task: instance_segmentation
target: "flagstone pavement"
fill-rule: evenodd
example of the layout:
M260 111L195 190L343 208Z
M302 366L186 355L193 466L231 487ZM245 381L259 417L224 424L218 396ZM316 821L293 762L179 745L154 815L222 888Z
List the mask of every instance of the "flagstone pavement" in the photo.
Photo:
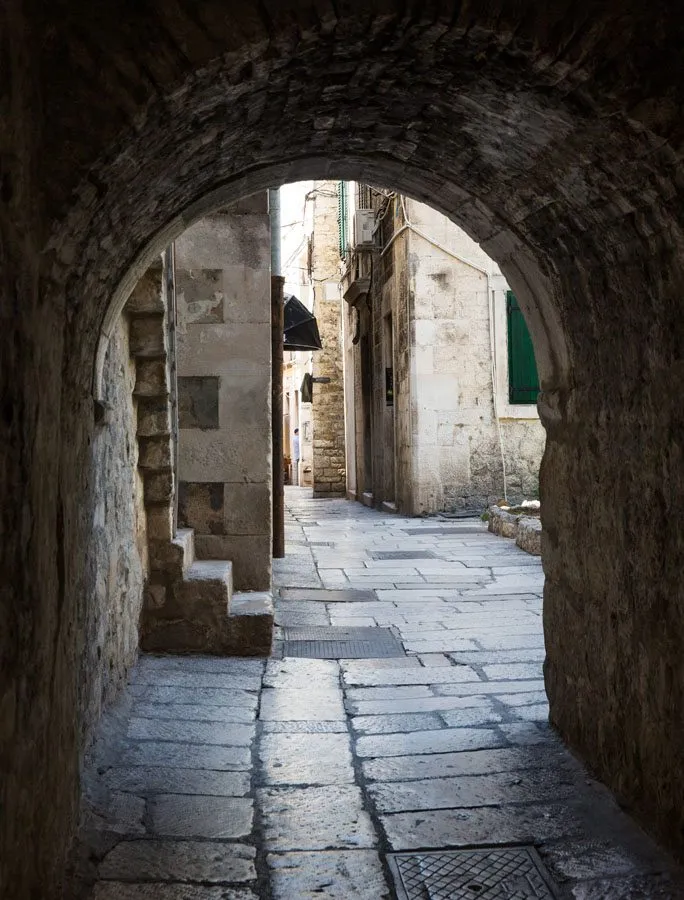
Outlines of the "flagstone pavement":
M488 532L480 520L388 516L348 501L311 500L307 490L292 488L287 492L287 556L274 562L278 630L271 660L141 655L124 695L105 714L83 771L83 825L74 857L73 900L292 900L296 898L380 900L396 896L386 856L389 852L522 844L535 846L563 896L580 900L641 900L684 897L680 871L620 809L608 791L589 776L550 729L543 679L542 572L540 561ZM282 658L282 628L300 626L390 627L407 652L405 657L345 660Z

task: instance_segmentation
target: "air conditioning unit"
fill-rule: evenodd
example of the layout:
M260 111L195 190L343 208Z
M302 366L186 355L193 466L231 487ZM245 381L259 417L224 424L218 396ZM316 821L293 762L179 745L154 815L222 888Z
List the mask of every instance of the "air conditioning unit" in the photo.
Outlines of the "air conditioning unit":
M375 217L375 211L371 209L358 209L355 213L355 227L354 231L355 243L355 247L369 247L374 245Z

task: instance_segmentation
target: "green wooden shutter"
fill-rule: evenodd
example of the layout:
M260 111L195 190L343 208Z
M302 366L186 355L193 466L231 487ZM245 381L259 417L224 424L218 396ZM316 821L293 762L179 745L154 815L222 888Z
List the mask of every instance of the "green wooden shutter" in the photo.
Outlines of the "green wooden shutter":
M539 380L532 342L524 317L513 292L507 291L508 356L509 386L509 401L513 404L536 404L539 389Z
M343 180L338 183L338 239L339 253L341 258L345 257L347 251L348 239L348 215L347 192L347 185Z

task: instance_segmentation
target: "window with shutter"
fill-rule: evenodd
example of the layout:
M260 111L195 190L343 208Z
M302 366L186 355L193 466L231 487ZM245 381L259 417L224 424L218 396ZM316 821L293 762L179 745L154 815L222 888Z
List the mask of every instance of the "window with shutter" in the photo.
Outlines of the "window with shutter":
M515 296L512 291L507 291L506 299L508 346L509 400L510 404L536 404L538 394L540 389L537 369L531 337L522 313Z
M347 183L341 180L338 184L338 238L339 254L342 259L346 256L348 241L348 214L347 191Z

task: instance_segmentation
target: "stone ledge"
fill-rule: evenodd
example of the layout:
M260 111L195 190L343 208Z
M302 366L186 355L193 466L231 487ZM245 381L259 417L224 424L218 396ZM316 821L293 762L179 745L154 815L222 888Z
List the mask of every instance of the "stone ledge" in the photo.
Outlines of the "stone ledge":
M517 526L516 542L517 546L529 553L536 555L541 555L541 547L542 525L540 520L535 517L521 516L518 521Z
M540 519L534 516L513 513L496 505L491 505L489 509L488 531L501 536L514 539L518 547L534 555L541 555L541 543L542 527Z

